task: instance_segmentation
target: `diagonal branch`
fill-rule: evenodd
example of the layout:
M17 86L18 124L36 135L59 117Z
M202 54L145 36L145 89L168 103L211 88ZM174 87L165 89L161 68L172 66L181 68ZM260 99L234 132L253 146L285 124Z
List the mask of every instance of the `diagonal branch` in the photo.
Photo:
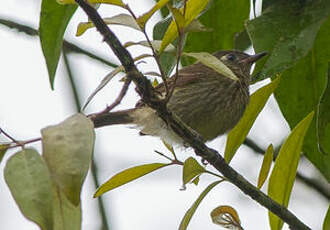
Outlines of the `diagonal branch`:
M203 142L201 137L195 132L189 128L167 109L166 104L158 100L150 83L137 69L131 56L127 50L125 49L117 38L104 22L96 10L83 0L75 0L89 17L96 27L98 31L102 34L104 40L110 47L119 59L128 74L128 77L136 84L139 93L142 99L147 105L156 110L158 114L163 120L167 122L168 126L193 148L196 154L204 159L208 162L220 172L232 183L236 185L239 189L266 208L274 213L289 225L291 229L311 230L310 228L303 223L292 213L288 209L276 202L259 190L238 173L230 166L225 161L223 157L216 151L206 146Z

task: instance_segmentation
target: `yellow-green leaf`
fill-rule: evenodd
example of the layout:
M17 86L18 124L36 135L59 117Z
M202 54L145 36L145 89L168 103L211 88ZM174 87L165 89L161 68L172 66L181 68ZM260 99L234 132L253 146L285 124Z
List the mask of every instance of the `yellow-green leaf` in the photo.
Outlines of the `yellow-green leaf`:
M270 144L267 149L263 159L262 165L260 170L258 179L258 183L257 187L260 189L263 185L268 176L270 169L273 158L274 152L273 146L274 145Z
M161 0L157 2L149 11L145 13L141 16L138 18L137 19L137 23L141 26L139 27L144 28L146 23L149 19L155 12L161 8L170 1L168 0Z
M177 26L178 29L179 27L179 30L183 29L185 25L185 19L183 15L180 11L180 10L169 5L168 6L168 7L172 14L174 19Z
M292 131L282 146L279 153L277 157L269 180L268 191L268 195L273 199L282 205L287 207L294 182L296 174L299 158L300 158L301 150L305 135L309 127L314 115L314 111L309 114L301 121L297 125ZM274 213L269 212L269 219L270 225L272 230L280 230L283 225L283 221L273 214Z
M164 145L172 154L175 159L176 157L176 156L173 146L169 144L163 140L162 141Z
M330 204L326 215L323 222L323 225L322 229L325 230L329 230L330 228Z
M134 180L152 172L166 166L170 165L172 164L157 163L154 163L150 164L146 164L130 168L123 171L115 175L106 182L100 186L97 190L94 195L94 197L97 197L105 193L118 187L128 183Z
M205 9L209 2L209 0L190 0L186 2L185 23L184 25L185 27L189 25L201 12L201 11ZM177 27L175 21L174 23L173 19L166 31L164 37L163 37L161 46L160 51L161 52L166 48L168 44L172 42L178 35ZM183 12L183 8L180 8L181 12Z
M259 89L250 97L250 101L245 111L243 116L240 120L238 124L229 132L226 145L224 159L229 163L235 154L240 145L242 144L250 130L253 124L260 112L263 108L269 97L274 91L278 85L279 81L280 81L280 77L278 77L267 85Z
M136 22L134 18L130 15L126 14L120 14L112 17L104 18L103 17L103 21L108 25L111 24L116 25L120 25L129 27L139 31L141 31L140 27L139 26ZM84 33L89 29L95 27L93 23L94 22L89 21L89 22L80 22L77 28L76 36L80 36Z
M179 230L186 230L191 219L198 207L202 200L203 200L210 190L211 190L217 185L223 181L224 180L219 180L221 181L216 181L212 183L204 190L193 204L188 210L185 214L182 220L181 221L179 228Z
M199 61L203 63L205 65L211 68L221 74L235 81L239 80L238 79L238 77L233 73L231 69L226 66L223 62L211 54L206 52L201 52L197 53L183 53L183 55L188 56L195 58Z
M213 223L221 226L228 229L237 229L241 230L243 229L241 226L241 222L239 218L238 214L236 210L230 206L218 206L217 208L213 209L210 215Z
M185 185L190 182L191 182L197 177L205 171L204 167L201 166L193 157L189 157L184 163L183 168L183 185Z
M88 0L89 3L93 4L98 3L109 4L118 6L123 7L125 8L125 4L120 0ZM55 0L60 4L74 4L76 3L75 0Z

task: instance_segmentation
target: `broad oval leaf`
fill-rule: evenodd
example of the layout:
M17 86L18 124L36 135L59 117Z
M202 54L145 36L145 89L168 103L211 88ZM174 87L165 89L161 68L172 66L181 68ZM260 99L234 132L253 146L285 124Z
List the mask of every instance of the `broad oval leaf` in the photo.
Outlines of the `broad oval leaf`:
M241 223L240 219L236 210L230 206L229 206L223 205L225 206L218 206L217 208L213 209L210 215L213 223L229 229L234 229L243 230L242 226L241 228Z
M166 166L170 165L172 164L157 163L154 163L150 164L146 164L129 168L117 174L112 177L98 188L94 195L94 198L99 196L105 193L118 187L128 183L134 180L152 172Z
M50 0L43 0L42 2L41 9L39 27L41 47L45 58L48 71L51 88L54 89L54 83L55 75L61 51L64 33L68 23L71 18L77 7L74 5L70 5L66 6L57 4L56 1Z
M66 196L69 201L76 206L80 204L80 198L81 188L88 171L92 156L94 145L94 126L90 119L81 114L76 114L57 125L47 127L41 130L42 136L42 141L43 155L56 185Z
M211 54L206 52L201 52L197 53L183 53L183 55L188 56L195 58L202 63L207 66L211 68L224 76L236 81L238 80L238 77L234 74L232 70L226 66L223 62Z
M267 85L259 89L250 97L250 101L242 117L239 122L229 133L227 139L224 158L229 163L235 154L240 145L242 144L250 130L253 124L260 112L263 108L269 97L274 91L278 85L281 77L277 77L277 78Z
M218 181L216 181L212 183L201 193L197 199L193 204L188 210L181 221L179 228L179 230L186 230L191 219L198 207L201 202L210 191L217 185L222 182L224 181L222 180Z
M37 151L33 149L25 149L19 152L18 152L9 159L4 170L4 176L12 195L21 211L25 217L34 222L43 230L53 230L53 216L52 209L53 203L51 178L47 167L44 161Z
M120 25L129 27L139 31L141 31L140 27L132 16L127 14L120 14L112 17L104 18L103 19L104 22L109 25L111 24L116 25ZM93 22L88 21L90 22L80 22L77 28L76 36L80 36L88 30L88 29L93 28L95 27L93 23Z
M203 11L208 4L210 0L191 0L186 2L185 22L184 26L186 27L187 26ZM172 42L178 35L177 27L175 21L174 23L173 19L166 31L164 37L163 37L161 46L160 51L161 52L166 48L168 44ZM181 13L183 11L182 7L181 9Z
M88 0L89 3L94 4L101 3L105 4L109 4L119 6L125 8L125 4L120 0ZM75 0L55 0L60 4L76 4Z
M268 176L270 170L271 164L273 160L274 151L273 146L274 145L270 144L267 149L264 155L264 156L261 168L259 174L257 187L260 189L263 185Z
M295 178L304 138L312 120L315 112L311 112L294 128L286 140L283 144L277 157L269 180L268 191L268 195L273 199L285 207L287 207L294 182ZM269 212L269 219L270 225L272 230L280 230L283 225L283 221L273 214L274 213Z
M206 171L205 168L200 165L193 157L189 157L184 163L183 168L183 185L185 185L190 182L191 182L195 179L200 175Z
M170 1L168 0L159 0L149 11L145 13L141 16L137 18L137 23L141 26L139 27L144 28L146 23L154 13L165 5Z

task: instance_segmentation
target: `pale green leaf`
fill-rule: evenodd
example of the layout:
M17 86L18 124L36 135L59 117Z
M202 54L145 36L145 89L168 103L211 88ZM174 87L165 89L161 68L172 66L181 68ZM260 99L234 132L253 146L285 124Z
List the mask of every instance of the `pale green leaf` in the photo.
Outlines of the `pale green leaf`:
M146 164L129 168L115 175L106 182L100 186L97 190L94 195L94 197L97 197L107 192L116 188L123 185L152 172L166 166L170 165L171 164L157 163L154 163L150 164Z
M226 66L223 62L211 54L206 52L201 52L197 53L183 53L183 55L188 56L195 58L202 63L207 66L211 68L224 76L236 81L238 80L238 77L234 74L232 70Z
M210 191L217 185L223 181L224 180L219 180L221 181L216 181L212 183L201 193L197 199L193 204L188 210L181 221L179 228L179 230L186 230L191 219L198 207L201 202Z
M283 144L277 157L269 180L268 191L268 195L274 200L285 207L287 207L294 182L296 174L298 164L305 135L309 127L314 115L314 112L311 112L300 122L297 125L292 131L286 140ZM283 225L283 221L273 214L274 213L269 212L269 219L270 225L272 230L280 230Z
M54 181L57 187L63 192L70 202L77 206L80 202L81 187L88 171L92 156L94 145L94 140L95 136L93 123L85 116L81 114L76 114L57 125L47 127L41 130L42 136L42 140L43 156L45 159Z
M242 144L250 130L254 122L264 106L270 96L274 91L278 85L279 81L280 81L280 77L278 77L267 85L259 89L250 97L250 101L242 117L237 125L229 132L226 145L224 159L229 163L235 154L240 145Z
M146 23L149 19L155 12L161 8L170 1L168 0L161 0L157 2L149 11L145 13L141 16L138 18L137 19L137 23L142 27L140 28L144 28Z
M185 185L190 182L191 182L201 174L206 171L205 170L204 167L201 166L193 157L189 157L184 163L183 168L183 185Z
M267 149L263 159L262 165L260 170L258 179L258 183L257 187L260 189L263 185L268 176L270 170L271 164L273 160L274 151L273 146L274 145L270 144Z
M21 211L24 216L38 225L43 230L53 230L53 220L52 205L53 205L51 177L44 161L37 151L32 149L25 149L19 152L18 152L9 159L4 170L4 176L12 195Z

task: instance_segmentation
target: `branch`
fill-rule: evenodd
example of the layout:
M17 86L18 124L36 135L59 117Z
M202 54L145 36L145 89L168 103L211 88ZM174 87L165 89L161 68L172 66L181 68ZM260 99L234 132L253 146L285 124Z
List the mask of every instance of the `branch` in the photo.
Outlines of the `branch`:
M158 100L150 83L137 69L131 56L127 50L122 45L118 39L110 29L106 25L96 10L83 0L75 0L89 17L96 27L98 31L102 34L104 40L110 47L119 59L123 66L124 66L129 78L136 84L139 93L142 99L147 105L156 110L159 116L167 123L169 127L194 149L195 153L207 161L227 178L231 183L235 184L238 188L279 217L290 226L291 229L310 230L310 228L303 223L292 213L288 209L276 202L259 190L238 173L230 166L226 163L223 157L216 151L206 146L199 135L184 124L173 114L167 109L166 104Z

